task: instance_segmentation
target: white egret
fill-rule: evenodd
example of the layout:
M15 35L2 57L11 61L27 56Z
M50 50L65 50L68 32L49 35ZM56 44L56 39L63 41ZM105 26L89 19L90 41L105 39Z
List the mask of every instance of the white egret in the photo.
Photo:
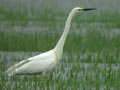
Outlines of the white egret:
M49 51L33 57L31 57L27 59L22 61L8 69L7 73L8 73L9 76L17 74L15 75L34 75L38 74L42 75L49 71L54 67L55 67L60 60L63 52L63 49L66 38L69 31L70 26L71 22L71 21L73 17L76 13L90 10L94 10L96 8L88 8L84 9L79 7L74 8L71 12L70 12L68 17L66 21L64 31L62 35L54 49L53 49Z

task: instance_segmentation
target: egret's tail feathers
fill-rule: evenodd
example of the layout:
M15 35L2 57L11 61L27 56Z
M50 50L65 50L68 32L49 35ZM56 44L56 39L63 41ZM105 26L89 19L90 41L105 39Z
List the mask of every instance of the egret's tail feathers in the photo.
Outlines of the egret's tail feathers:
M16 74L17 73L16 70L17 69L23 65L29 62L31 60L24 60L22 61L17 64L16 64L7 70L8 77L9 76L11 76Z

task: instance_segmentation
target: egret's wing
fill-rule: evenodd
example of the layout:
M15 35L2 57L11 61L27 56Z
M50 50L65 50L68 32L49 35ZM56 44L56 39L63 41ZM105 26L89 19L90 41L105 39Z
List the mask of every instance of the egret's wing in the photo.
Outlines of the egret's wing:
M29 58L25 60L23 60L17 64L16 64L7 70L7 74L10 76L16 74L16 70L21 67L28 63L29 62L34 60L38 60L42 55L43 58L43 55L41 54L39 55L37 55Z
M46 70L47 71L49 70L47 69L53 68L51 67L55 66L56 62L54 61L56 61L56 57L52 50L47 52L46 52L39 55L37 55L33 57L31 57L26 60L24 60L15 65L9 69L8 70L7 72L9 76L16 74L29 74L36 73L40 73Z
M35 58L31 58L33 59L28 63L27 63L16 69L16 74L19 75L33 75L40 74L44 72L46 72L50 70L55 66L56 66L56 59L55 55L51 54L53 55L50 55L46 57L43 58L43 56L39 57L39 60L37 60L36 56Z
M24 60L22 61L17 64L16 64L7 70L8 75L10 76L14 74L16 69L17 68L18 68L27 63L31 61L32 60Z

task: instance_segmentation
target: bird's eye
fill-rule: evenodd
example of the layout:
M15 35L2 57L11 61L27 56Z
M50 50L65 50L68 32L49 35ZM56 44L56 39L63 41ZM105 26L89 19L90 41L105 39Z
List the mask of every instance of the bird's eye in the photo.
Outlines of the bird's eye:
M83 9L78 9L78 11L81 11Z

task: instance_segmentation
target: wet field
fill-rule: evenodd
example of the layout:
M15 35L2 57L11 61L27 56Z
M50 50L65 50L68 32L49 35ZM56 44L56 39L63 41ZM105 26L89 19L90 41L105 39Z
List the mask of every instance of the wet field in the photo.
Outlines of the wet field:
M47 4L41 0L40 5L44 4L48 7L42 7L40 12L39 7L39 5L35 3L31 4L30 2L25 2L22 0L20 5L18 1L14 6L15 0L12 0L10 4L5 8L5 4L10 1L4 0L2 5L0 7L0 89L3 90L62 90L120 90L120 13L117 8L117 0L109 2L106 6L105 0L103 0L99 3L93 0L94 4L98 9L98 11L84 12L77 15L73 18L70 30L65 44L63 56L59 64L51 72L47 73L44 77L32 75L33 76L18 76L8 77L6 73L8 68L22 60L32 56L36 55L54 48L62 33L64 29L64 24L69 12L74 6L78 5L78 3L74 4L70 7L70 5L66 6L65 10L62 9L65 7L60 7L59 1L55 2L59 4L57 9L53 8L51 3ZM81 5L85 7L92 7L92 1L91 4L86 4L89 2L82 2ZM103 8L99 6L103 4ZM63 6L68 5L64 3ZM34 5L31 8L30 5ZM18 7L19 5L22 7ZM112 7L112 9L109 8ZM73 1L69 2L70 3Z

